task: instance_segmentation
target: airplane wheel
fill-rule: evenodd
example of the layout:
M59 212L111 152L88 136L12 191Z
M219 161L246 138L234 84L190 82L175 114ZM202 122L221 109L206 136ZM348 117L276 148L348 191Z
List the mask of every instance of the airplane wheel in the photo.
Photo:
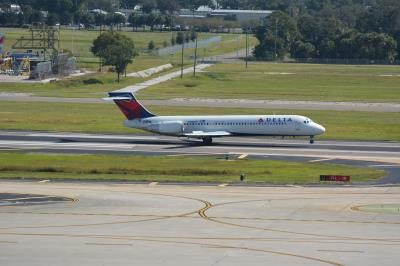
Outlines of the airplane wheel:
M203 139L203 143L204 145L208 145L212 144L212 138L210 137L204 137Z
M313 144L314 142L314 140L312 136L310 138L310 144Z

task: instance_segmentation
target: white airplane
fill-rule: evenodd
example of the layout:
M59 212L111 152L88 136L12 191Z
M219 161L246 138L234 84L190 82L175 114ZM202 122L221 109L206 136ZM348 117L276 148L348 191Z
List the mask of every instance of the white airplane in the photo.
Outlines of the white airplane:
M314 136L325 133L325 128L306 117L297 115L225 115L203 116L156 116L150 112L138 102L132 93L126 92L109 92L109 98L103 98L106 100L112 100L115 102L127 119L124 123L125 127L136 128L164 135L202 139L204 144L211 144L213 137L238 136L278 136L282 137L289 136L310 136L310 144L314 143Z

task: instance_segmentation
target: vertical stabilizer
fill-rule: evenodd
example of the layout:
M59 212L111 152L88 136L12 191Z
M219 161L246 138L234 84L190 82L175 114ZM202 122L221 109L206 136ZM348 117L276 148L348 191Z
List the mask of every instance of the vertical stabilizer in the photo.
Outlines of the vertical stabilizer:
M106 98L114 101L128 120L147 118L150 117L154 117L155 115L148 111L141 103L137 101L133 94L129 92L110 92L109 94L109 98Z

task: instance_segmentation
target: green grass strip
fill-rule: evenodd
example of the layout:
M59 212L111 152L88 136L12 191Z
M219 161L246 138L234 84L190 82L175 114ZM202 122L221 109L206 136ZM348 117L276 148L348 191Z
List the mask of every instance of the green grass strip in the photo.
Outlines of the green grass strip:
M189 98L210 98L270 100L335 101L376 102L400 102L400 93L398 84L400 80L400 66L366 66L344 65L330 65L274 63L254 63L245 68L244 64L217 64L200 73L194 78L188 74L182 79L174 79L151 87L138 93L141 98L148 99Z
M64 179L99 180L161 181L196 182L237 182L243 172L246 176L246 182L261 182L277 184L295 184L318 183L320 174L331 175L351 175L353 181L357 182L374 180L386 175L385 171L368 168L363 168L323 163L306 163L264 160L252 160L248 159L229 161L216 157L194 157L122 156L100 155L72 155L52 154L0 152L0 178Z

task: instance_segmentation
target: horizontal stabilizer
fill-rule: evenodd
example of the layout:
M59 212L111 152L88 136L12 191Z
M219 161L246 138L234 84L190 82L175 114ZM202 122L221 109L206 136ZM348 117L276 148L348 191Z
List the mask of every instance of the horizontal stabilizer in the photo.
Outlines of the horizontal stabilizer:
M106 97L108 98L104 98L102 99L108 101L121 100L130 100L133 98L125 97Z
M188 137L198 138L207 137L215 137L230 136L231 134L231 133L224 131L216 131L210 132L198 131L194 131L190 133L185 133L184 135Z

